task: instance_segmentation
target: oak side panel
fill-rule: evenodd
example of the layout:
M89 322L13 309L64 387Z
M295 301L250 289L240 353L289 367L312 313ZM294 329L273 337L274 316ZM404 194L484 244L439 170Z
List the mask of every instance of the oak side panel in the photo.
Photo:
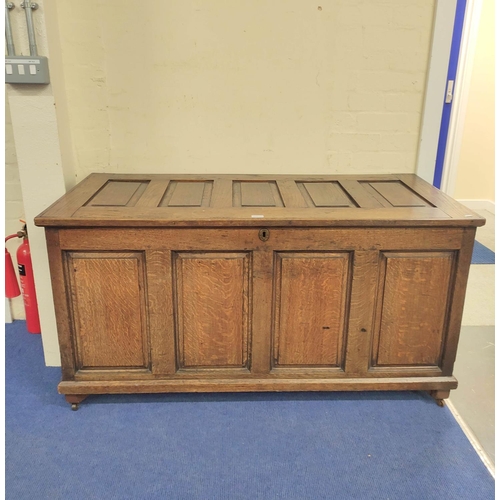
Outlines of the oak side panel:
M179 353L178 365L182 368L227 367L248 367L249 319L250 253L208 253L175 253L175 270L176 302L174 308L177 320L177 338Z
M72 380L76 371L75 360L75 353L72 336L72 321L69 303L68 289L65 277L65 264L60 246L58 229L46 228L45 231L53 295L59 345L61 360L62 380Z
M463 230L463 238L462 247L458 253L450 311L450 316L448 328L448 333L444 349L442 365L442 370L444 375L452 375L454 363L456 357L461 326L468 277L470 269L470 265L472 257L476 228L467 228Z
M446 333L446 322L449 305L450 289L455 252L407 252L403 253L391 252L383 252L382 257L378 297L378 318L373 347L373 357L372 362L374 366L402 366L415 365L440 366L443 343Z
M149 352L149 341L147 333L144 254L140 252L132 253L117 253L105 252L99 253L69 252L67 256L67 264L71 293L78 364L79 368L114 368L118 367L137 368L150 368Z
M345 313L348 290L348 282L350 258L350 253L280 253L276 254L275 310L274 329L274 366L323 366L342 367L344 362L344 340L346 328L346 317Z

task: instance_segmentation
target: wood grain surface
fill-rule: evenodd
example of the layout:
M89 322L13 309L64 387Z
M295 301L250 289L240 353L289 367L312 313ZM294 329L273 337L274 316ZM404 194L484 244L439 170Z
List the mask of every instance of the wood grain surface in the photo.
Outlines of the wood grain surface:
M131 367L148 368L149 359L145 309L144 260L142 253L93 253L73 252L68 254L68 271L73 309L78 368Z
M437 249L448 250L461 248L463 239L463 228L395 228L391 229L379 228L283 228L271 227L269 241L261 242L258 236L259 227L247 228L227 228L94 228L62 229L58 232L61 249L100 250L119 250L125 248L132 250L153 249L195 251L199 250L258 249L267 250L343 250L384 250L389 248L393 250L432 250Z
M378 320L379 326L374 339L373 365L380 366L389 365L440 365L443 342L446 331L446 321L450 295L450 288L454 258L454 252L404 253L383 252L378 296L379 303Z
M150 336L151 364L151 372L155 375L173 374L178 370L175 346L175 334L172 279L172 252L160 250L146 250L146 254L148 313Z
M92 174L76 188L64 196L35 219L35 224L43 226L148 226L257 225L262 218L274 225L310 226L314 225L345 226L444 225L479 226L484 224L484 219L413 175L371 176L303 176L229 175L144 175Z
M164 196L158 206L163 207L204 207L209 206L213 183L209 181L203 182L198 182L194 181L190 182L172 181L169 184Z
M463 231L463 238L461 247L456 260L456 268L454 271L454 282L449 316L448 333L445 341L442 364L442 370L444 375L451 375L457 352L461 326L467 283L473 251L476 230L473 228L465 228Z
M40 215L35 223L45 225L61 353L63 379L59 391L79 398L91 393L226 391L364 390L427 390L444 397L458 384L452 375L458 344L465 292L476 227L485 224L483 219L414 175L317 176L93 174ZM259 238L259 230L265 229L267 238Z
M304 198L310 207L353 207L355 206L343 190L338 182L306 182L302 183L298 183L299 188L303 194Z
M106 185L95 194L87 204L90 206L136 206L132 201L133 199L136 203L144 192L149 182L149 181L138 182L130 181L108 181Z
M350 303L349 308L349 322L347 340L346 365L345 370L349 376L367 376L369 365L371 341L373 329L376 295L378 282L379 256L379 250L361 250L354 252L354 260Z
M58 391L62 394L110 394L201 392L239 392L288 391L355 391L378 390L444 390L455 389L458 385L456 377L396 377L392 379L383 378L307 379L274 379L266 378L240 379L222 378L210 380L183 380L179 379L173 380L110 381L87 381L83 382L63 381L58 385Z
M60 244L59 231L54 228L45 228L45 234L48 254L55 313L56 317L58 339L61 359L62 380L73 380L76 369L76 353L74 343L74 322L69 300L71 288L67 278L67 269L65 257L65 252L61 251Z
M176 302L173 307L176 314L179 352L179 366L183 368L194 367L244 367L248 364L249 316L249 266L250 254L246 253L205 254L177 253L175 261L175 271Z
M277 185L275 181L254 182L248 181L233 181L233 207L283 207L283 203Z
M339 366L343 365L344 337L346 327L345 312L348 289L348 274L350 257L348 253L291 253L277 253L275 282L274 357L275 366Z
M392 207L421 207L430 206L429 202L428 202L414 192L407 186L401 182L370 182L370 186L387 200Z

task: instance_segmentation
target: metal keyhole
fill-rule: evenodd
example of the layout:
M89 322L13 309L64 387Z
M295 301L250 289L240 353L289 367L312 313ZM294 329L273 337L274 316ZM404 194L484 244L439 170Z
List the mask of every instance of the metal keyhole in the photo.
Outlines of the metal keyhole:
M259 239L264 242L268 240L270 236L270 232L269 229L265 228L259 230Z

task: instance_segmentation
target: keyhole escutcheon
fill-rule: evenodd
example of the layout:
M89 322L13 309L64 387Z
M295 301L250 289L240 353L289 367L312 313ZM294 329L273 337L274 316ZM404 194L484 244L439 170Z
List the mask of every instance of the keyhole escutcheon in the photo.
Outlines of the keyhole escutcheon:
M259 230L259 239L264 242L268 240L270 236L270 230L266 228L263 228Z

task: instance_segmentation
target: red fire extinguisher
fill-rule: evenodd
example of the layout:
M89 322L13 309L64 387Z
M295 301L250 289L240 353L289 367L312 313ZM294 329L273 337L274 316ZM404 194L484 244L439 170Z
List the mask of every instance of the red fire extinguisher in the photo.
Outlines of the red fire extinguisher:
M27 323L27 329L29 333L39 334L41 332L36 295L32 264L26 226L25 224L23 230L17 233L6 237L5 241L15 237L23 238L23 242L19 247L17 251L18 270L20 279ZM10 255L6 248L6 296L11 298L19 295L19 289L15 275L12 262Z

